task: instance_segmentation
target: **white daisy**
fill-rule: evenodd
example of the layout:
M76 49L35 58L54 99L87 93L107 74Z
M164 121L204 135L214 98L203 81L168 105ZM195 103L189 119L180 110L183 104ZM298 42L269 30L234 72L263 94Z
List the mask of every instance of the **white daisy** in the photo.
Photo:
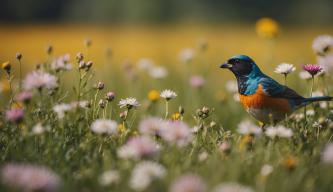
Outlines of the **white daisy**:
M181 51L179 56L181 61L185 63L187 63L193 60L195 52L194 51L192 48L186 48Z
M321 35L317 37L316 37L313 42L312 47L315 53L319 55L325 55L325 54L333 45L333 37L329 35Z
M58 87L57 78L51 74L39 71L34 71L28 74L27 75L23 83L23 86L25 90L42 89L42 88L53 89Z
M265 132L266 135L271 138L279 137L284 138L289 138L293 136L293 134L292 130L281 125L280 125L276 127L268 127Z
M239 124L237 129L238 133L245 135L251 134L252 135L260 135L262 132L261 128L257 126L250 121L249 120L245 120L240 123Z
M162 79L168 76L168 71L165 67L159 66L155 66L157 67L151 67L148 72L149 72L149 74L152 78L157 79Z
M129 109L139 107L140 105L140 104L137 100L136 98L127 98L125 99L121 99L118 105L121 107L119 108L123 108L125 107Z
M324 149L322 153L321 158L322 162L329 164L333 164L333 143L331 143L327 145Z
M100 176L98 182L99 180L100 185L105 186L107 186L118 183L120 180L120 176L118 171L114 170L110 170L105 172Z
M71 104L61 103L62 104L58 104L54 106L53 105L53 110L57 115L59 119L63 119L65 115L66 112L70 111L73 107Z
M160 97L165 98L167 100L173 99L173 98L177 97L177 95L174 91L167 89L165 90L164 90L161 92Z
M280 74L286 75L296 70L296 66L295 68L292 64L286 63L281 63L281 64L277 66L274 72Z
M156 179L160 179L164 177L166 173L166 169L161 165L157 163L149 161L143 161L135 166L132 172L130 180L130 186L133 190L138 191L143 191Z
M116 122L112 120L104 119L96 119L91 125L91 129L94 133L99 134L116 135L118 132L118 126L117 122Z

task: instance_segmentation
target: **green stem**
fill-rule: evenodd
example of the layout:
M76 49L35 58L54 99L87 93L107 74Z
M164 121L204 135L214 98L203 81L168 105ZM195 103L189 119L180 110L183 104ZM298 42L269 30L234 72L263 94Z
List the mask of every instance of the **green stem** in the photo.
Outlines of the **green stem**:
M165 112L165 119L167 119L169 113L168 100L166 100L166 101L165 105L166 103L165 107L166 111Z

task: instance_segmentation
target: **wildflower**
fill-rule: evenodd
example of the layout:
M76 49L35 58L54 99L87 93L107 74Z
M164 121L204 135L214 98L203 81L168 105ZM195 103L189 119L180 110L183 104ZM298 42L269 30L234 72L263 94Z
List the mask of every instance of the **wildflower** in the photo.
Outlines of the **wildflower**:
M266 135L271 138L279 137L284 138L289 138L293 136L293 134L292 130L285 127L281 125L280 125L276 127L268 127L265 132Z
M37 135L39 135L50 129L50 128L51 127L47 126L44 127L42 123L38 123L32 127L32 134Z
M222 183L218 185L218 186L214 188L213 192L254 192L254 190L250 187L239 184L237 183L229 182L227 183Z
M11 163L12 164L6 164L1 170L2 181L7 185L14 188L18 188L23 191L55 191L59 188L60 182L60 177L51 170L45 167L30 165L19 164L15 164Z
M47 54L50 55L52 54L53 50L53 46L51 45L46 46L46 50L45 48Z
M118 183L120 180L120 176L118 171L114 170L110 170L108 171L107 171L103 173L102 174L99 178L99 184L103 186L107 186Z
M227 91L231 93L237 93L238 91L238 86L237 81L233 80L228 80L230 81L227 81L225 86Z
M118 105L121 107L119 108L123 108L126 107L128 109L136 108L140 106L140 105L136 98L128 98L124 99L121 99Z
M194 50L191 48L186 48L181 51L179 56L181 61L185 63L188 63L192 61L194 57Z
M272 39L277 37L279 32L279 24L274 20L270 18L262 18L258 20L256 24L256 29L258 36L262 37L263 38Z
M298 164L298 159L296 157L289 155L283 159L282 162L282 166L289 170L293 170Z
M333 143L331 143L327 145L326 146L323 151L321 155L321 158L322 162L329 164L333 164Z
M159 145L151 139L149 137L141 136L137 136L130 138L126 143L126 144L119 148L117 153L119 158L128 159L137 159L143 157L150 157L155 155L159 153L160 149Z
M76 55L76 59L79 64L81 61L83 61L84 57L84 55L80 52L79 51Z
M103 90L105 85L104 84L103 82L98 82L96 86L95 85L96 89L101 90Z
M99 134L116 135L118 132L118 126L116 122L112 120L104 119L96 119L91 125L91 129L94 133Z
M68 71L72 69L72 65L69 62L70 58L69 54L68 54L61 56L55 59L51 64L51 68L56 71Z
M286 63L282 63L276 67L274 72L280 74L287 75L292 72L296 70L296 69L292 64Z
M149 91L148 95L148 99L153 102L155 102L160 98L160 94L159 91L155 90L150 90L152 91Z
M59 119L63 119L65 115L65 113L71 110L72 108L73 110L73 106L69 104L62 103L60 104L56 104L58 105L53 106L53 110L57 115Z
M308 80L312 78L311 74L309 74L309 73L305 71L301 71L299 74L299 76L301 79Z
M105 98L108 102L112 102L115 98L115 93L113 92L107 92Z
M149 69L149 74L152 78L157 79L162 79L168 76L168 71L165 67L159 66L155 66L157 67L153 67Z
M170 100L176 97L177 97L177 95L174 91L167 89L165 90L163 90L160 95L160 97L161 97L167 100Z
M146 135L153 135L151 136L159 135L162 126L161 125L163 122L163 120L159 118L153 117L149 117L140 121L139 124L138 128L140 133Z
M25 90L41 89L43 88L50 89L54 89L58 87L57 78L51 74L39 71L34 71L30 73L26 76L26 77L23 84Z
M306 115L309 116L314 116L315 115L315 111L312 109L310 109L306 111Z
M164 177L166 173L166 169L161 165L157 163L149 161L143 161L135 166L132 172L130 180L130 186L133 190L138 191L144 191L154 180L163 178Z
M198 160L201 162L205 161L208 157L208 153L205 151L201 153L198 155Z
M139 69L142 70L147 70L152 68L153 66L154 68L154 63L151 59L147 58L143 58L139 60L137 64Z
M17 52L16 55L16 59L20 61L22 58L22 54L19 52Z
M251 122L247 120L243 121L239 124L237 129L238 133L245 135L260 135L262 132L261 128L255 125Z
M261 176L266 177L272 173L273 171L273 167L271 165L267 164L266 164L262 166L260 173Z
M195 75L190 78L190 83L191 87L200 89L201 88L205 85L205 80L202 76L198 75Z
M106 106L106 101L102 99L100 99L98 104L101 109L104 109Z
M176 121L180 119L181 117L180 113L176 112L177 113L172 114L171 119L174 121Z
M85 63L84 66L85 70L88 71L89 71L92 66L93 66L93 62L91 61L89 61Z
M16 95L16 99L18 102L22 102L26 104L29 103L32 98L33 95L32 92L27 91L23 91L23 92L18 93L18 95Z
M11 109L7 111L6 112L6 120L13 123L19 123L23 120L24 116L24 110L19 108L14 108L16 109Z
M196 114L199 118L203 119L207 119L205 118L209 117L210 113L210 109L207 107L205 106L201 109L197 109Z
M307 64L303 66L303 69L309 73L312 77L314 76L321 71L322 71L322 67L318 65L311 64Z
M2 63L2 69L4 69L8 75L9 73L10 75L11 69L11 63L9 61L5 61L7 62Z
M231 147L229 143L227 142L222 142L218 147L219 151L224 154L229 153L231 151Z
M242 150L251 148L251 147L253 143L254 137L252 135L246 134L248 135L243 136L240 141L239 144L239 149Z
M207 188L206 185L199 176L191 174L186 174L188 175L184 175L178 178L172 183L169 191L172 192L205 192Z
M178 146L179 147L183 147L190 143L192 140L192 135L191 130L187 124L181 121L170 121L163 123L163 126L161 130L161 137L170 144L174 144Z
M330 49L333 45L333 37L329 35L321 35L317 37L316 37L313 42L312 47L315 53L319 55L320 56L324 56Z

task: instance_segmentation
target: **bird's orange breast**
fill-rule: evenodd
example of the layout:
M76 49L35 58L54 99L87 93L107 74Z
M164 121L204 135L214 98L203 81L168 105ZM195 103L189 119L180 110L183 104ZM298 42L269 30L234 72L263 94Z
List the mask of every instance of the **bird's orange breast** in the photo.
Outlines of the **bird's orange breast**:
M252 108L257 109L270 109L280 111L286 113L292 112L291 111L291 107L288 100L283 98L276 98L265 95L262 85L259 85L257 90L255 94L249 95L240 95L240 100L243 105L246 109Z

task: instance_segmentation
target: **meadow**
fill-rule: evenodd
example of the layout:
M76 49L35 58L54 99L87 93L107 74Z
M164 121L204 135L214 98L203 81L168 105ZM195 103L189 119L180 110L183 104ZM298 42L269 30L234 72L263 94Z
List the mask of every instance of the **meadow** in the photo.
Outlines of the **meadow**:
M214 25L120 26L94 26L68 25L54 26L50 25L24 26L7 25L0 26L0 61L2 65L0 91L1 118L0 125L1 158L0 163L1 178L0 191L131 191L212 192L291 191L332 191L333 187L333 113L329 102L316 103L296 112L275 126L270 125L263 131L258 123L247 114L239 102L235 80L231 73L220 69L219 65L235 54L250 55L265 72L283 84L285 75L274 72L279 63L292 63L297 69L288 73L286 84L304 96L315 95L332 95L331 76L333 38L329 36L315 41L318 36L333 33L333 27L301 27L283 26L271 29L268 22L268 30L261 31L253 25L234 25L218 26ZM314 76L315 84L311 85L311 75L302 69L304 64L320 64L325 71Z

